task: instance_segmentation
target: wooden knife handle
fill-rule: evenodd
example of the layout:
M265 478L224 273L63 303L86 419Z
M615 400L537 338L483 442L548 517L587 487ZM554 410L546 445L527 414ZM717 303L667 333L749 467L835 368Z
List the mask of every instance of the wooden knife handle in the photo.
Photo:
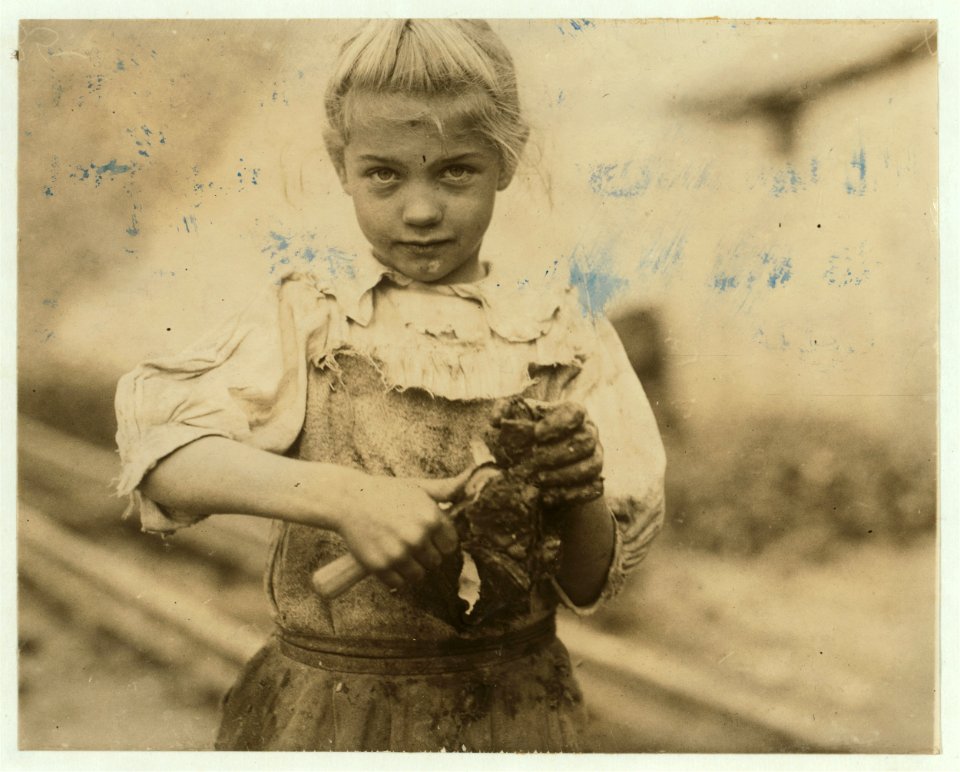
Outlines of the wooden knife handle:
M344 593L369 574L367 570L350 554L344 554L316 570L312 576L312 585L316 592L327 600L332 600Z

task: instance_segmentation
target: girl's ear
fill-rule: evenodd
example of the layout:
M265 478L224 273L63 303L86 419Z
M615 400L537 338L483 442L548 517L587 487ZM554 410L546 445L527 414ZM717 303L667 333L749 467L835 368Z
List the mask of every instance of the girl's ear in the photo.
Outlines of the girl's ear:
M327 129L324 133L324 140L326 149L337 174L344 192L350 195L347 185L348 180L347 175L344 156L345 152L345 146L342 138L339 133L332 129Z

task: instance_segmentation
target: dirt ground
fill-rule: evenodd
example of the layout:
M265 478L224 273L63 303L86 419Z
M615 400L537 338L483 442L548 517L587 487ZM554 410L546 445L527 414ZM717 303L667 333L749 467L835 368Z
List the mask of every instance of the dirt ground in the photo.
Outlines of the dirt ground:
M758 557L733 559L664 545L651 551L630 593L601 612L596 622L612 632L661 646L686 662L708 668L733 691L750 694L763 709L786 716L798 728L832 746L867 753L929 753L937 746L937 566L935 538L929 533L904 545L888 539L838 547L829 558L817 563L799 559L787 543Z
M19 689L20 693L19 743L21 750L34 749L65 750L198 750L211 747L218 722L218 705L208 696L191 693L190 685L161 665L146 660L134 650L111 637L76 628L65 614L31 589L21 588Z

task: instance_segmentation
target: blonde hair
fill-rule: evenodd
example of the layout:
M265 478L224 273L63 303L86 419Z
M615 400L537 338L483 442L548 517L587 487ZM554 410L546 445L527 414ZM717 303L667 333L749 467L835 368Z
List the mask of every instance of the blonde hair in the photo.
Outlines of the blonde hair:
M487 97L466 100L464 104L478 131L496 146L506 167L512 172L518 163L529 132L521 114L515 71L510 54L488 23L478 20L452 19L398 19L369 21L344 44L325 95L325 110L330 126L327 143L332 154L340 152L349 139L347 97L351 91L439 96L483 95Z

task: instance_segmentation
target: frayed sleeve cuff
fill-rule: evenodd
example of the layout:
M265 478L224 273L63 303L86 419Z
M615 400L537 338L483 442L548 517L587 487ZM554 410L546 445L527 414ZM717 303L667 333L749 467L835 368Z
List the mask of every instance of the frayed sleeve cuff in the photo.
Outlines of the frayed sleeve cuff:
M189 426L172 424L153 428L147 440L139 445L132 456L123 460L121 475L116 485L117 496L128 496L129 502L123 518L139 515L142 531L169 534L204 519L206 515L188 513L164 507L145 496L139 487L148 473L154 469L161 459L189 443L206 436L227 436L223 433Z
M661 494L655 501L646 504L633 497L616 497L609 500L614 526L614 546L611 562L603 588L597 598L589 604L579 605L573 602L560 586L556 579L552 579L554 589L561 604L578 616L584 617L593 614L605 603L620 593L626 582L627 577L640 563L646 555L653 540L662 528L664 517L664 502Z

